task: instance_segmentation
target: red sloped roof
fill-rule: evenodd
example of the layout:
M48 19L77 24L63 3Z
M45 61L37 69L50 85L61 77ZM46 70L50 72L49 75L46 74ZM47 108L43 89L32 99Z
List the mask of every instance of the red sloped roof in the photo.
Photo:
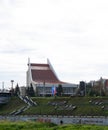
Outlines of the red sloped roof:
M51 70L30 70L32 71L32 75L33 81L42 82L52 83L56 83L60 82Z
M37 67L37 69L35 68L36 69L31 68L31 72L33 81L38 82L42 82L45 83L43 82L48 83L64 83L60 81L59 80L55 74L50 68L49 64L29 64L33 67ZM47 67L47 69L43 68L40 67ZM41 68L38 68L39 67Z

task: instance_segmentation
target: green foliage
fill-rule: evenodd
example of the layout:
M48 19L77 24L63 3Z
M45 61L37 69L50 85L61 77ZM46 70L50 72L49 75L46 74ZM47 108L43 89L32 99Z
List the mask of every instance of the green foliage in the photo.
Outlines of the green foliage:
M108 116L108 97L55 97L57 98L51 97L33 97L32 100L38 104L36 106L32 106L24 112L20 114L25 115L60 115L65 116L63 115L70 116L104 116ZM0 106L0 115L7 115L13 111L17 110L22 107L26 106L26 104L17 97L12 97L9 103L5 105ZM73 110L70 106L76 106L76 109ZM102 109L103 106L105 106L105 109ZM65 104L64 102L65 100ZM90 101L92 102L89 102ZM96 104L97 103L99 104Z
M69 125L71 124L65 125L56 125L52 123L46 123L32 122L34 121L30 122L31 121L27 122L15 122L1 121L0 124L0 130L107 130L108 128L108 126L104 126L90 125Z
M91 89L88 94L90 96L100 96L100 93L98 91L94 90Z
M31 86L27 88L27 95L31 97L34 97L35 96L35 92L32 84L29 85Z
M62 85L60 83L57 88L57 94L58 96L62 96L63 90Z
M17 84L14 90L14 95L16 96L20 94L20 92L19 85Z
M13 122L4 121L0 122L0 130L45 130L55 127L56 125L52 123L44 123L32 122L28 121L30 122Z
M0 108L0 115L6 115L12 112L13 111L18 109L26 105L26 104L17 97L12 97L8 103L4 105L1 105Z

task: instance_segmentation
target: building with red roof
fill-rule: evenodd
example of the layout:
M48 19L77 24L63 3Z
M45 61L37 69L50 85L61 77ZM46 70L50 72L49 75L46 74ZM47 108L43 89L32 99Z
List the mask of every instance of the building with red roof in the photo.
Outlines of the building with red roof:
M34 63L30 63L30 59L28 63L27 78L27 86L30 86L32 84L33 87L37 95L52 95L52 86L55 86L57 89L58 85L62 85L63 89L63 93L68 95L72 95L75 94L77 86L76 84L67 83L59 80L59 78L58 78L56 73L53 68L49 60L47 58L47 62L46 64Z

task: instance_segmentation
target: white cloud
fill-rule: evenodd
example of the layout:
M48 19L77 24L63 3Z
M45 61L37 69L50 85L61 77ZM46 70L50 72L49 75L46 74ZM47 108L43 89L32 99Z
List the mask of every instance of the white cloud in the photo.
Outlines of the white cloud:
M93 0L89 1L85 0L79 1L81 0L54 0L56 1L50 0L39 0L41 1L35 0L0 0L0 58L1 64L0 68L1 76L0 81L2 82L3 80L7 82L15 77L15 83L18 82L23 85L23 82L25 85L25 78L27 67L27 58L30 57L32 62L46 62L46 58L49 58L61 80L66 80L72 82L77 82L80 80L87 80L96 79L102 76L107 78L108 76L107 72L108 58L107 59L108 51L107 53L108 43L107 45L108 39L107 37L108 33L108 20L107 16L108 10L108 4L107 0Z

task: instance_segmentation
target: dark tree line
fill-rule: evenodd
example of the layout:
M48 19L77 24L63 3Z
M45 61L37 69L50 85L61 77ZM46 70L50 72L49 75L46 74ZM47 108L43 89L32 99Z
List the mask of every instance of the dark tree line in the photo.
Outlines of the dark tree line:
M29 97L34 97L35 96L35 92L32 84L31 82L30 87L29 85L26 89L26 95L31 96ZM15 88L11 88L10 93L11 91L12 96L16 96L20 95L20 89L18 83ZM63 88L61 84L60 83L56 89L56 95L58 96L62 96L63 92Z
M56 89L57 93L57 96L62 96L63 92L63 88L61 84L60 83Z
M33 88L33 85L31 83L30 86L27 87L26 92L28 96L33 97L35 96L35 92Z
M10 92L12 96L16 96L20 95L20 91L18 83L17 84L15 88L11 88Z

